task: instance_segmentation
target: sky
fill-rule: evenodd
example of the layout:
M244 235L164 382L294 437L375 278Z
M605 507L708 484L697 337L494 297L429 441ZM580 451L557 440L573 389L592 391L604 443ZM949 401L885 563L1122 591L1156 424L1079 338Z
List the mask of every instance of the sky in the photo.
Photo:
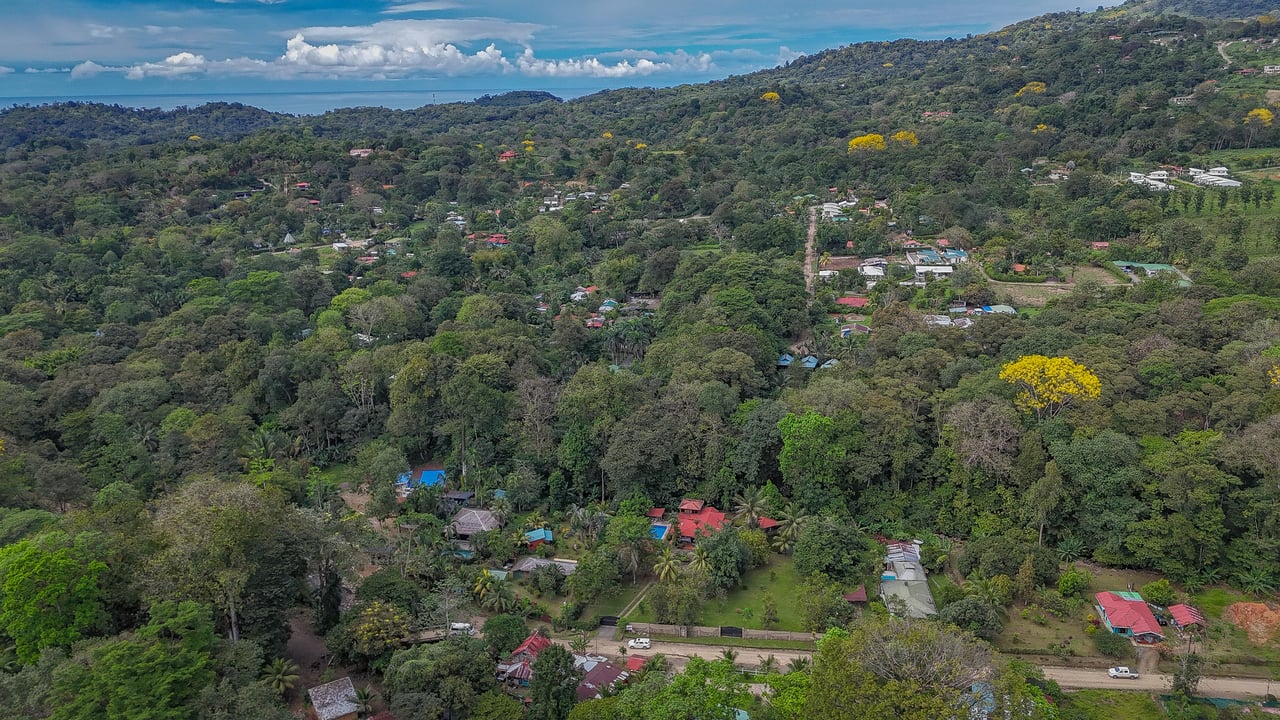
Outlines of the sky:
M567 97L623 86L663 86L704 81L776 66L804 54L861 41L908 37L928 39L985 32L1045 12L1075 8L1062 0L980 0L963 4L948 0L835 0L825 3L779 2L775 0L289 0L0 0L0 96L5 104L61 99L120 97L133 99L121 104L148 105L142 98L189 97L212 99L236 95L330 95L347 99L369 93L410 95L418 106L428 92L450 100L515 89L542 89Z

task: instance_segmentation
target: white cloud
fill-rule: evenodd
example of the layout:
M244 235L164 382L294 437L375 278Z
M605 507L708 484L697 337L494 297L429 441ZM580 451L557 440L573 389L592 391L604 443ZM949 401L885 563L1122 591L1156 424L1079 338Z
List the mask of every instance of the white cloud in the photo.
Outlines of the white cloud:
M0 66L0 75L5 75L10 74L15 72L14 68L6 66Z
M383 14L398 14L428 12L435 12L460 8L459 4L445 0L427 0L420 2L410 2L391 6L383 10Z
M27 74L51 74L70 73L72 68L56 67L48 67L42 68L26 67L23 72Z
M295 31L287 38L282 55L270 60L240 57L218 60L199 52L179 51L160 60L123 65L103 65L88 60L71 69L73 78L90 78L105 72L118 73L131 80L201 76L254 76L271 78L336 77L381 79L420 76L466 76L517 73L531 77L625 78L665 73L706 73L716 68L711 53L663 52L630 49L593 56L546 59L537 56L531 43L542 26L489 18L387 20L363 26L314 26ZM99 32L106 34L131 31L126 28L101 26ZM514 45L518 53L509 58L499 44Z
M113 67L101 65L92 61L85 61L73 67L71 71L71 77L74 79L81 79L94 77L105 72L117 72L126 70L126 68Z

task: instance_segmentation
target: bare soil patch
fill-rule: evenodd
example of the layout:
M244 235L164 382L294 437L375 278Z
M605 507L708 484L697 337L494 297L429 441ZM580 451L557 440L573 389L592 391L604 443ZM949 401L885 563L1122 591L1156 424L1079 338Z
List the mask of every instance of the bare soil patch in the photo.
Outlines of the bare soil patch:
M1280 634L1280 613L1263 603L1243 602L1230 605L1223 612L1223 617L1245 631L1250 642L1257 645L1265 645Z

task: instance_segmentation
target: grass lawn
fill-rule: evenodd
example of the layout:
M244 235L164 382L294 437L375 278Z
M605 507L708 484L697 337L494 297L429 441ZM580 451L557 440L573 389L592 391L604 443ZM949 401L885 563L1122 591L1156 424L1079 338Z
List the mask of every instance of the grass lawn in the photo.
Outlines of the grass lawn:
M1162 720L1167 717L1155 700L1150 695L1134 692L1106 690L1086 690L1066 694L1062 708L1076 711L1081 717L1091 720L1113 720L1121 718L1125 720Z
M686 637L653 635L652 637L661 641L677 643L717 646L774 649L815 650L815 643L802 641L720 637Z
M581 615L581 619L590 619L601 616L617 616L635 597L637 593L645 587L645 583L638 583L635 587L624 581L617 592L611 596L598 599L586 607Z
M734 626L765 630L763 620L763 601L766 596L772 596L777 605L778 623L770 629L780 630L803 631L803 623L798 591L803 582L790 557L772 556L767 564L748 572L739 588L728 594L724 600L710 600L704 605L698 623L705 626Z

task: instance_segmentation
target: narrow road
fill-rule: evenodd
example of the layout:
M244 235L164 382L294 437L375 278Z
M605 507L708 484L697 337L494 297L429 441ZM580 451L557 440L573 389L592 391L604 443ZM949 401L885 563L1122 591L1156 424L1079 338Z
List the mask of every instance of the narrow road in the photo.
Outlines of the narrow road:
M817 217L817 207L812 205L809 209L809 218L806 242L804 274L806 290L812 303L815 292L816 260L817 262L816 247Z
M1232 61L1225 51L1225 48L1228 42L1222 41L1215 42L1215 47L1219 55L1223 58L1226 63L1225 69L1229 68L1232 64Z
M784 671L788 662L796 658L811 658L812 652L798 650L716 646L662 641L654 641L650 650L629 650L630 653L646 656L663 654L675 669L683 669L691 657L699 657L710 660L721 659L725 649L732 649L736 654L735 664L744 668L756 668L767 656L772 655ZM1137 679L1111 679L1105 669L1090 669L1044 666L1045 677L1056 681L1065 689L1108 689L1159 692L1167 692L1171 686L1171 676L1159 673L1145 674ZM1265 696L1269 685L1266 679L1207 676L1200 681L1198 692L1201 696L1256 700ZM1271 691L1275 692L1280 684L1273 681Z
M1057 667L1043 667L1046 678L1057 681L1065 689L1110 689L1167 692L1171 686L1171 675L1157 673L1143 675L1137 679L1111 679L1104 670ZM1268 683L1265 679L1226 677L1206 677L1200 681L1197 694L1204 697L1219 697L1241 699L1260 699L1267 693ZM1280 686L1277 682L1270 685Z

